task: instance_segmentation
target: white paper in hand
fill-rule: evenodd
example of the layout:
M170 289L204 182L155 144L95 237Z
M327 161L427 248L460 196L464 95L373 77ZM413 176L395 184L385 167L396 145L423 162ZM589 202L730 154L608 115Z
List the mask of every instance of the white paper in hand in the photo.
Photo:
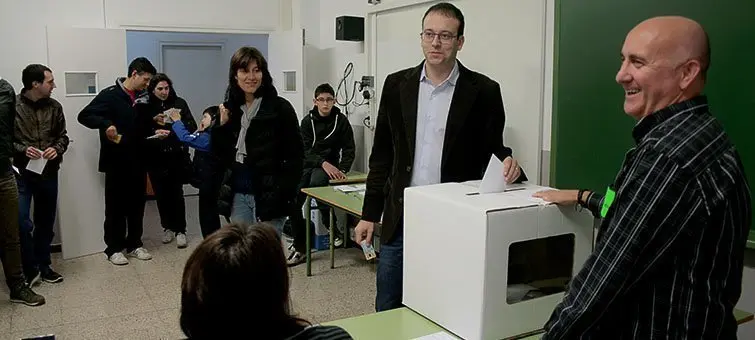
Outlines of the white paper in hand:
M501 162L493 153L479 187L479 193L481 194L502 192L506 190L507 186L504 176L504 168L502 160Z
M35 159L30 160L26 167L26 169L30 171L38 174L42 174L43 171L48 160L43 157L38 158L40 159L33 160ZM37 150L41 155L42 151L41 150Z

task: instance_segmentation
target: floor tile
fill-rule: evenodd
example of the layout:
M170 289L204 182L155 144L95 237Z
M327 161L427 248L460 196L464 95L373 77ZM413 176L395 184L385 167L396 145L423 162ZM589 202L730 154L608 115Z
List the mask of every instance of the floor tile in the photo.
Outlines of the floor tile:
M54 300L47 300L45 304L40 306L28 306L21 304L14 304L11 317L11 332L16 332L38 328L54 327L62 324L61 305L60 301Z
M55 334L57 339L179 339L184 337L179 324L181 279L184 266L192 251L201 241L198 224L196 201L187 199L187 211L189 215L189 247L179 250L174 243L161 244L162 231L154 202L149 203L146 211L144 245L154 255L151 261L141 261L134 259L127 266L115 266L109 263L101 253L69 260L62 259L61 254L53 254L53 267L65 277L62 283L37 285L34 290L46 297L47 305L37 307L10 304L6 285L0 284L0 340L12 339L17 340L22 337ZM329 251L313 252L312 277L305 276L306 266L302 264L289 269L291 280L291 307L298 316L315 323L370 313L374 311L375 284L375 265L365 262L361 251L357 249L337 249L334 269L330 269Z

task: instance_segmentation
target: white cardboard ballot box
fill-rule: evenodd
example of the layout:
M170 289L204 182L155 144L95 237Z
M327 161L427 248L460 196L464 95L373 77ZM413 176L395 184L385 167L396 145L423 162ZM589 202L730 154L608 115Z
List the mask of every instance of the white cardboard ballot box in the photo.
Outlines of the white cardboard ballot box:
M533 193L547 188L524 184L510 187L506 192L478 194L477 182L453 183L407 188L404 194L404 231L403 304L464 339L502 339L541 329L549 318L554 308L562 300L567 283L579 270L592 250L593 216L587 211L577 211L574 207L556 206L531 197Z

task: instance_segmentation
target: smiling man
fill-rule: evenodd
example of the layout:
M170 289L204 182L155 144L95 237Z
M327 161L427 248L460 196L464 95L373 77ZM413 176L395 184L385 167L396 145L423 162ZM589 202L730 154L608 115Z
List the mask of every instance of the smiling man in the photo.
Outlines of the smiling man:
M624 163L606 196L583 190L549 191L535 194L545 200L562 204L577 203L603 218L594 252L571 282L563 301L557 306L546 326L543 339L649 339L662 338L685 339L736 339L737 327L732 311L741 294L744 250L751 220L750 193L738 152L718 121L712 115L706 98L702 93L710 60L708 36L698 23L683 17L658 17L644 21L628 33L621 52L621 65L615 80L624 88L624 111L639 121L632 132L637 145L627 153Z
M493 153L504 163L504 177L507 182L524 181L526 177L512 155L512 150L502 144L505 115L500 85L486 76L468 69L457 60L456 56L464 44L464 16L458 8L448 3L437 3L425 12L419 37L425 60L418 66L387 75L380 101L361 219L355 229L356 243L371 242L375 224L382 221L380 256L377 271L377 287L376 310L381 311L400 307L402 303L403 253L403 194L406 187L481 179ZM461 225L458 232L464 233Z

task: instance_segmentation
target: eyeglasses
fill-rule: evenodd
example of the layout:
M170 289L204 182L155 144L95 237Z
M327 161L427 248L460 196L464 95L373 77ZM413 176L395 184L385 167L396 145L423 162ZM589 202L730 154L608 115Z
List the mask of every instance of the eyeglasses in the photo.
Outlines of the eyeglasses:
M458 35L456 35L444 32L445 33L437 33L430 31L426 31L419 34L424 42L430 42L434 41L435 37L437 36L439 37L441 42L443 43L447 43L458 37Z
M332 103L336 100L333 98L316 98L316 101L320 103L325 103L323 102Z

